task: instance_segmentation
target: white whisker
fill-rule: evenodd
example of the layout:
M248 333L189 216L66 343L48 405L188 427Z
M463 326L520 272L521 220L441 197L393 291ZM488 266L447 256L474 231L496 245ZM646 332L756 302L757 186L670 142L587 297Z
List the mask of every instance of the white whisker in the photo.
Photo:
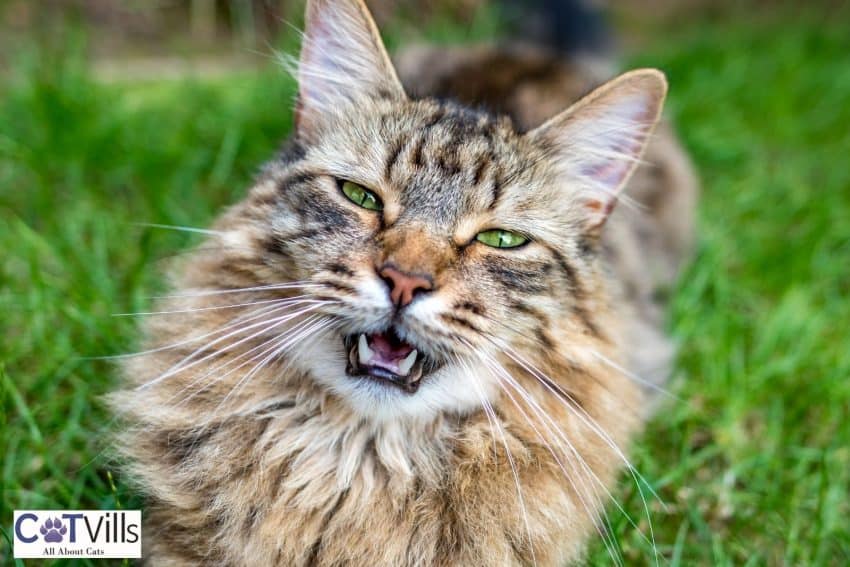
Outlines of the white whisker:
M308 295L299 295L297 296L235 304L207 307L166 311L141 312L112 314L116 317L145 316L177 314L182 314L236 308L275 303L279 305L288 305L294 303L320 302L325 300L316 300L304 299L312 297Z
M211 369L203 374L197 377L173 396L172 399L187 391L192 389L204 379L221 371L257 351L261 349L261 353L250 358L245 362L228 371L214 379L211 383L205 385L199 390L181 402L182 403L189 400L196 394L211 387L236 371L257 359L262 357L268 352L276 348L278 344L286 339L289 333L303 323L303 321L280 335L275 336Z
M242 293L256 291L266 291L287 289L300 288L310 288L321 287L321 284L310 282L288 282L284 283L274 284L242 288L211 290L200 290L196 292L181 293L163 296L155 296L151 299L168 299L183 298L204 297L214 295L220 295Z
M489 423L492 442L494 455L494 462L498 462L497 447L497 441L495 437L495 421L497 418L491 404L483 393L482 390L479 394L487 418ZM455 354L448 355L457 366L461 367L471 375L473 371L468 365L462 361L460 357Z
M583 458L566 437L562 431L526 390L520 386L501 364L487 354L479 352L478 355L484 364L499 376L503 377L508 385L512 387L538 416L548 421L540 424L551 434L555 434L568 448L570 453L575 457L585 473L607 492L610 498L619 506L617 502L602 482L589 467ZM594 506L585 499L592 496L592 492L585 482L578 469L572 467L586 492L584 492L575 484L558 455L547 439L540 431L512 394L504 386L500 381L502 389L550 453L561 470L565 478L574 489L581 503L596 529L616 563L621 564L618 557L612 554L613 544L610 548L605 534L598 524L599 518ZM606 522L604 507L601 513Z
M538 379L541 384L557 396L565 397L573 403L565 406L574 411L576 416L608 445L625 465L635 484L642 502L649 527L649 538L640 534L652 546L657 560L658 552L654 537L654 531L647 501L640 485L646 486L654 497L666 508L666 505L657 493L646 480L637 470L616 443L574 399L571 394L563 389L553 380L520 356L517 352L503 344L504 351L510 358ZM637 527L632 519L623 511L626 517L637 530ZM557 386L557 392L552 386Z
M506 354L513 360L534 376L548 389L553 393L565 397L573 403L570 407L576 411L576 415L613 449L629 470L636 474L649 488L649 483L640 475L616 443L576 401L571 394L564 389L548 376L522 357L513 349L504 344ZM659 496L653 490L651 493L664 505Z
M313 316L311 323L304 328L300 329L296 334L288 333L283 343L274 347L271 352L244 376L237 383L219 404L213 414L217 413L219 409L223 406L232 395L236 395L253 377L273 360L286 352L289 348L311 336L315 336L324 329L332 325L332 321L326 318L319 316Z
M590 353L600 361L621 373L632 380L644 386L660 393L678 402L685 403L683 399L679 397L660 386L633 373L607 358L595 349L590 349Z
M495 417L495 413L487 400L482 387L475 376L473 371L464 365L467 374L475 387L478 394L485 408L489 407L493 415L495 424L502 440L509 463L514 479L517 491L518 503L523 515L523 519L529 541L529 548L531 552L533 564L536 564L530 525L520 483L518 471L512 454L508 445L506 436L504 430L501 425Z
M198 228L152 223L133 223L134 225L143 227L154 228L201 234L210 235L225 235L225 232L208 229L202 229Z
M227 325L195 337L160 347L132 353L117 355L113 355L93 358L93 360L105 360L135 358L166 351L197 342L211 336L215 335L244 323L258 319L273 312L281 310L288 305L280 306L272 305L253 310L239 316L230 321Z
M285 323L302 314L316 309L322 305L314 305L291 314L281 316L249 325L231 332L201 347L175 365L170 369L153 380L135 388L144 389L152 386L180 372L197 365L223 352L230 350ZM209 349L213 346L228 338L241 334L246 331L263 325L267 325L259 331L228 345L223 349L214 351L197 360L189 362L196 356Z

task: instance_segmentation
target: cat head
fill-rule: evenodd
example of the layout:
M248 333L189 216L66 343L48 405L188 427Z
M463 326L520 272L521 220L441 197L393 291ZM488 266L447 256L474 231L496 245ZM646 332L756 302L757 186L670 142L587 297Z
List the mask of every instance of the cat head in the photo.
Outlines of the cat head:
M536 361L568 342L603 335L596 319L599 297L594 245L660 114L667 86L661 73L654 70L633 71L615 79L533 131L521 134L508 120L448 102L409 99L401 85L373 21L361 0L310 0L298 76L299 82L294 150L270 168L249 199L243 229L261 245L257 282L308 281L303 293L323 303L316 309L333 324L300 344L291 361L363 415L383 419L405 416L426 418L441 412L458 413L481 407L509 379L499 370L505 359Z

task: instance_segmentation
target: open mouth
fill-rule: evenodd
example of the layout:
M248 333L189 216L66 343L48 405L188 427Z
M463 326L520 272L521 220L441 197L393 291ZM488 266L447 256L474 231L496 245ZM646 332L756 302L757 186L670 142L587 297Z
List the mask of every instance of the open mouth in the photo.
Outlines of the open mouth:
M416 392L424 376L433 372L438 367L437 363L428 357L413 345L402 340L393 327L383 333L350 335L344 339L348 354L347 374L356 377L372 378L399 388L410 395Z

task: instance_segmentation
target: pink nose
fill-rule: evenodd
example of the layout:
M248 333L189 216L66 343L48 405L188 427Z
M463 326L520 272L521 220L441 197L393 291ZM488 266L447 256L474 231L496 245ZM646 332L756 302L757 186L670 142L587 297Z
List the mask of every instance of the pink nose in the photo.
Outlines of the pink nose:
M421 292L429 291L433 289L433 285L430 279L424 277L403 272L391 266L386 266L380 269L379 274L389 286L390 290L390 297L393 304L399 307L405 307L411 303L416 293Z

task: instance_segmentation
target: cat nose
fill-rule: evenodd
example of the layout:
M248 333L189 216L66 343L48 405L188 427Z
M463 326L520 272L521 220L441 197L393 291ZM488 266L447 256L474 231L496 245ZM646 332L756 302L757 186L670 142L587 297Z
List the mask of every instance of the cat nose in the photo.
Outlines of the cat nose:
M389 285L391 302L398 307L404 307L410 304L413 300L416 294L433 290L433 284L430 278L424 276L407 273L400 270L390 265L386 265L379 270L380 277Z

